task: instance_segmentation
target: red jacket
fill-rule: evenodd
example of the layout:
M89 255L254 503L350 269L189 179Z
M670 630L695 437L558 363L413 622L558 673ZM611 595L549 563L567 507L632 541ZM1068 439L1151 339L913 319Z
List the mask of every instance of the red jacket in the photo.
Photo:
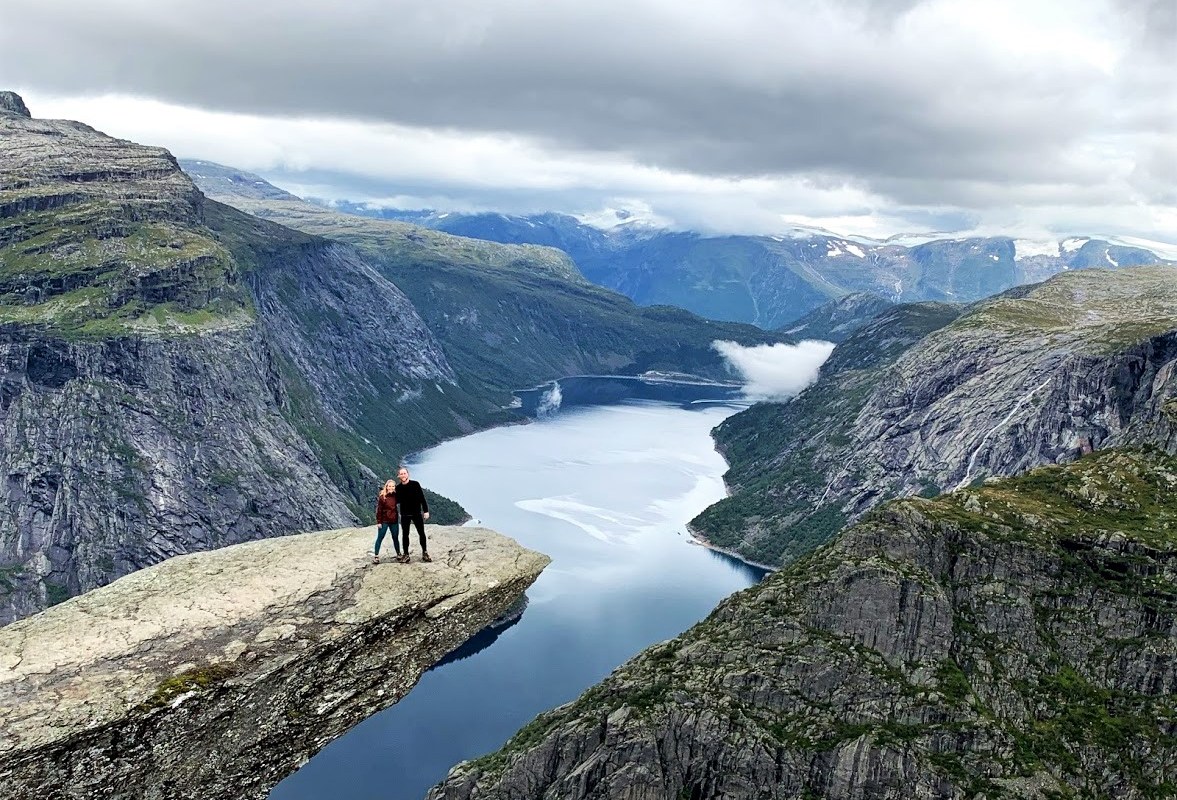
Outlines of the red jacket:
M378 524L392 523L396 523L398 519L396 494L394 492L384 495L378 496L376 508L376 520Z

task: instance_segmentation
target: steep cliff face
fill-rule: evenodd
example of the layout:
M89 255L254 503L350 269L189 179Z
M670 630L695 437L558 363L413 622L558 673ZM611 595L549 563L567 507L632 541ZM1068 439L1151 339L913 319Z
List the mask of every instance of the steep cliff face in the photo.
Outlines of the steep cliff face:
M690 372L715 378L731 377L726 362L710 345L718 338L748 344L785 340L787 336L744 325L711 322L673 308L640 308L624 296L589 283L565 253L550 247L502 244L451 235L406 223L353 216L302 201L252 175L208 162L186 161L184 166L209 196L246 212L312 234L356 246L389 279L404 290L438 339L462 386L504 405L511 401L511 391L569 375L622 372L632 374L659 369Z
M430 527L434 563L368 565L362 554L373 529L347 529L274 539L170 559L0 630L0 785L11 800L85 797L230 800L265 797L271 787L345 729L405 696L427 668L514 605L549 560L487 529Z
M33 120L10 99L0 110L0 471L5 484L0 510L0 624L172 555L255 538L347 524L365 509L377 479L405 451L459 432L474 409L458 390L441 410L436 401L456 380L444 356L407 298L351 249L281 228L207 201L166 151L113 139L77 122Z
M573 703L543 715L519 732L502 751L456 767L430 800L662 798L984 798L1173 797L1177 789L1177 459L1157 450L1109 451L931 500L914 498L891 502L839 536L834 542L723 603L704 623L634 659Z
M1147 441L1171 449L1177 446L1177 422L1168 408L1177 391L1177 268L1143 267L1116 272L1088 271L1065 274L965 309L949 306L900 306L882 315L836 348L817 382L791 403L760 406L727 420L715 433L732 468L726 478L733 493L692 522L695 529L715 544L767 563L782 564L827 540L837 530L885 498L915 494L931 495L992 476L1017 474L1037 465L1070 460L1086 450Z

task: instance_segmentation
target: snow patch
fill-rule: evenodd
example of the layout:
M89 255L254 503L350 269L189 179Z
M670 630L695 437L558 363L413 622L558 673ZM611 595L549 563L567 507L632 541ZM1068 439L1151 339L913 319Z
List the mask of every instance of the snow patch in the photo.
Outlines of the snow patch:
M859 258L864 258L865 254L863 250L856 245L847 243L845 245L846 250L851 254Z
M1109 251L1105 251L1105 257L1108 263L1109 263L1114 267L1118 267L1119 265L1117 261L1112 257Z
M1086 237L1073 237L1063 240L1059 245L1060 251L1065 254L1069 254L1077 251L1086 243L1091 240Z
M1059 243L1054 241L1045 242L1025 239L1014 240L1015 256L1015 260L1019 260L1033 256L1045 256L1058 257L1060 253Z
M1177 243L1169 242L1164 242L1129 236L1110 236L1101 237L1114 244L1148 250L1155 255L1165 259L1177 260Z

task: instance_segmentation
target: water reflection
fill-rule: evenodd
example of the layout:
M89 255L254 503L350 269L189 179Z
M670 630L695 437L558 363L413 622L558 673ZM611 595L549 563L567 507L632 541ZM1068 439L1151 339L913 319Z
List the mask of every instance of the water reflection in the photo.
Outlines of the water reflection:
M419 798L457 762L492 751L538 714L572 699L644 648L677 635L707 615L721 599L760 580L765 571L726 555L694 544L685 532L688 521L725 493L721 477L727 466L714 449L709 430L737 409L719 406L685 409L672 405L647 403L578 409L524 426L496 429L448 442L421 455L412 466L415 479L460 501L482 523L552 557L552 563L529 590L530 603L521 618L487 631L441 660L400 703L371 717L334 742L272 792L272 800L389 800Z

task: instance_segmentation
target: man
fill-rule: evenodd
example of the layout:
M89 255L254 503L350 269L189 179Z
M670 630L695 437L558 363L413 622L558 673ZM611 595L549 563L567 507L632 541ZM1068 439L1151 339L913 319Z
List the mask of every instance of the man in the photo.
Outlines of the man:
M410 480L408 468L401 466L397 474L399 482L396 492L402 535L402 555L397 559L406 564L410 560L409 545L410 525L414 524L417 530L422 552L422 561L428 562L432 560L427 551L427 541L423 522L429 519L428 505L422 488L418 481Z

